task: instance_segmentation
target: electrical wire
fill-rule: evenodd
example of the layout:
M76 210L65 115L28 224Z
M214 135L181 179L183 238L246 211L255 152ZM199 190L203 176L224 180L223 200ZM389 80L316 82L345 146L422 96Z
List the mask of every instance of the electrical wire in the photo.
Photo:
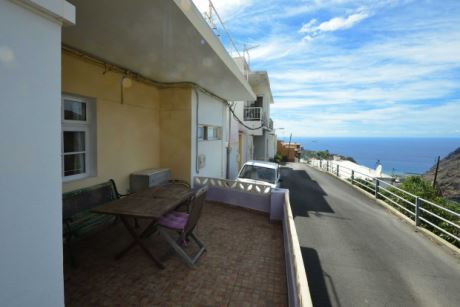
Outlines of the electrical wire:
M139 82L163 88L169 87L180 88L194 88L226 104L233 116L242 126L249 130L257 130L263 128L267 128L262 124L257 127L251 127L245 124L235 113L229 101L206 89L194 82L163 82L152 80L130 70L109 62L96 56L91 55L86 52L77 49L63 44L62 46L62 50L67 53L101 66L104 70L103 74L105 74L109 71L117 72L122 74Z
M240 124L249 130L256 130L266 127L262 124L258 127L251 127L247 125L239 118L238 117L235 113L232 107L228 101L226 101L227 105L227 106L234 117Z

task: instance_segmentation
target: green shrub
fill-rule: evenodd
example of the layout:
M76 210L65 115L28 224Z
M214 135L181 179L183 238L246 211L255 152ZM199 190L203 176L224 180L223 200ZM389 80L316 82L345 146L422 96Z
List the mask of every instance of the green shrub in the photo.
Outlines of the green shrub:
M283 158L280 153L276 153L275 158L274 156L274 160L276 163L280 163L281 162Z
M375 184L374 182L362 179L354 179L354 184L355 184L360 188L372 194L375 194Z
M404 179L399 188L421 198L420 203L419 217L423 218L433 224L449 232L458 237L460 237L460 230L456 227L422 210L424 209L431 212L455 224L460 225L460 218L425 201L428 201L457 213L460 213L460 206L456 203L446 199L437 195L436 190L432 187L430 183L419 176L411 176ZM415 197L407 194L393 187L384 187L392 193L381 190L381 194L392 200L408 210L415 213L415 207L400 199L399 199L390 193L398 195L412 204L415 204ZM460 247L460 242L449 236L426 222L421 220L420 225L459 247ZM388 203L393 206L404 214L414 220L414 215L411 214L397 206L387 199L383 198Z

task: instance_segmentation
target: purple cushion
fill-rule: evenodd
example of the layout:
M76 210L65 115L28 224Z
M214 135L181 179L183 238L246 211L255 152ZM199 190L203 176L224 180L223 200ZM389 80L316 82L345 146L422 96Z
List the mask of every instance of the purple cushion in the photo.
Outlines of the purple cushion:
M173 211L163 216L159 219L158 224L164 227L170 228L171 229L183 231L184 230L188 220L189 216L189 214L182 212Z

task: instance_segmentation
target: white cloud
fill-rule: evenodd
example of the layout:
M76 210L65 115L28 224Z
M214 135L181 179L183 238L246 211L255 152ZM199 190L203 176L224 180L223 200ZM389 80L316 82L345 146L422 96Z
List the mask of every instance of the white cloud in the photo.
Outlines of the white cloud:
M318 35L324 32L332 32L340 30L345 30L350 28L361 21L369 17L371 15L365 10L360 8L357 12L346 17L335 17L327 21L321 23L317 26L317 20L313 19L306 23L300 28L299 33L305 33L307 34L304 39L309 40Z
M316 28L317 20L315 19L313 19L308 22L309 23L304 24L300 30L299 29L299 33L308 33L316 31L317 27Z
M322 23L318 26L318 30L326 32L330 32L334 31L347 29L350 28L357 23L369 17L369 14L366 12L359 12L354 14L353 14L345 18L341 17L337 17L333 18L328 21Z
M271 109L276 127L284 127L298 136L379 135L450 135L459 128L457 122L460 115L460 51L460 30L457 26L460 22L460 4L447 1L443 10L436 9L435 3L427 1L411 3L411 0L281 0L249 1L213 0L215 5L236 41L258 47L250 51L252 70L268 70L275 102ZM200 11L206 10L207 0L194 0L202 3ZM306 21L303 25L298 20Z
M327 87L308 89L304 89L300 86L292 90L278 90L275 99L275 103L272 107L273 109L300 108L307 106L324 105L352 104L357 103L365 103L369 105L395 104L399 102L407 102L432 99L437 99L445 96L458 89L458 83L447 80L432 80L430 81L421 81L409 82L396 85L390 88L379 85L363 88L331 87Z
M298 53L303 53L308 46L302 41L294 38L288 35L278 35L270 37L263 41L255 42L254 45L257 45L257 48L252 49L250 52L250 56L251 60L262 62L273 62L273 60L285 58L290 57L295 57Z
M236 11L245 7L251 5L252 1L250 0L212 0L213 5L221 17L225 18ZM195 4L201 13L209 11L209 0L193 0L194 4Z
M380 6L384 2L394 2L400 0L336 0L314 0L312 1L301 1L300 0L301 4L283 5L283 9L280 13L281 17L287 18L307 13L312 13L318 11L322 9L326 9L337 8L351 4L358 4L362 3L367 5ZM297 1L292 1L295 3Z
M292 133L295 137L310 136L344 136L348 135L361 136L428 136L432 135L447 136L458 136L457 130L458 122L457 118L460 113L460 101L456 100L437 106L429 106L421 107L420 105L392 106L370 110L342 110L339 113L338 110L326 108L314 111L310 110L308 114L296 120L289 119L284 116L279 116L275 117L275 127L283 127L285 132ZM438 127L439 130L434 131L432 127ZM287 113L289 118L291 113Z

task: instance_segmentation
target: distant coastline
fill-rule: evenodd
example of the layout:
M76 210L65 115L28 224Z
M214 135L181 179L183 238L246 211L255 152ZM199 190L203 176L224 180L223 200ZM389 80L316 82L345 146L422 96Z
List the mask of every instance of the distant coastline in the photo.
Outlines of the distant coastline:
M460 137L452 137L440 138L430 137L404 138L376 137L372 138L360 137L293 137L292 141L300 144L306 150L327 150L331 153L347 157L353 158L357 163L374 169L377 161L382 164L384 172L391 175L420 175L425 173L432 167L436 160L437 156L443 158L460 146ZM289 138L279 138L287 141Z
M313 150L303 149L301 153L301 158L306 159L312 158L315 159L324 159L329 160L335 158L333 157L338 157L342 160L347 160L356 163L356 162L353 157L341 155L336 153L332 153L327 150Z

